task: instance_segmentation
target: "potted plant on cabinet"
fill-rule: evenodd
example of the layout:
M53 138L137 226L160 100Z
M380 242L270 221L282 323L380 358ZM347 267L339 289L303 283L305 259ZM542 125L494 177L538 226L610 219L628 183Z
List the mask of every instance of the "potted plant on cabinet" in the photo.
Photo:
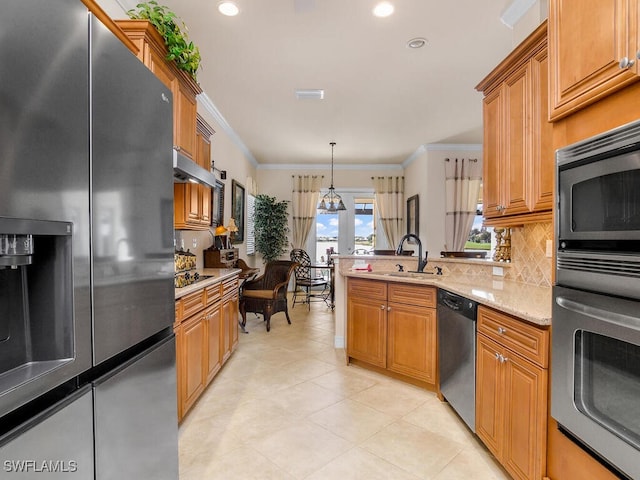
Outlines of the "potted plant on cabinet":
M262 255L264 263L278 259L281 255L285 253L288 243L287 235L288 231L288 222L287 201L277 201L275 197L271 197L267 195L261 194L256 196L254 216L255 244L256 250Z
M174 62L178 69L185 71L197 82L196 76L200 63L201 58L198 47L193 44L188 38L186 26L177 18L176 14L164 6L160 5L154 0L137 4L136 9L129 10L127 14L131 19L144 20L148 20L163 38L168 51L166 60ZM176 23L177 22L181 23L182 27Z

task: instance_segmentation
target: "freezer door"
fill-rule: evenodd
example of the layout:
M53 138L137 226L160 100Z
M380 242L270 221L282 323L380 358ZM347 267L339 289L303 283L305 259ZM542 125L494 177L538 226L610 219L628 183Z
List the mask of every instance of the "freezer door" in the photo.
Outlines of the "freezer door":
M178 476L178 453L175 356L175 337L172 335L161 343L150 348L114 372L110 373L94 383L96 463L96 480L148 479L161 480L176 480Z
M91 88L92 146L91 160L92 172L92 246L94 361L96 365L171 325L174 319L173 248L172 94L120 41L95 18L91 17Z
M7 478L19 480L71 478L81 480L93 480L94 476L93 446L92 399L91 387L87 387L73 394L7 435L4 439L0 439L0 478Z

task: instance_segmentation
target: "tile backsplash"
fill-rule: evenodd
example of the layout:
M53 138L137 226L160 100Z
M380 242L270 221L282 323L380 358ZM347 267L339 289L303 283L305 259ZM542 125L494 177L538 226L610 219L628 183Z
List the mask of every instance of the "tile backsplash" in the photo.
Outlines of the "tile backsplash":
M553 240L553 226L551 222L525 225L521 227L512 228L511 247L511 263L499 263L491 261L444 258L429 258L427 269L432 269L435 265L441 267L445 275L452 274L466 277L479 276L491 277L493 273L493 267L503 267L503 275L505 279L538 286L551 287L552 259L546 256L547 240ZM395 271L398 264L402 264L406 271L416 268L417 257L361 257L345 256L340 259L339 266L340 272L345 272L350 269L356 259L370 263L374 271Z

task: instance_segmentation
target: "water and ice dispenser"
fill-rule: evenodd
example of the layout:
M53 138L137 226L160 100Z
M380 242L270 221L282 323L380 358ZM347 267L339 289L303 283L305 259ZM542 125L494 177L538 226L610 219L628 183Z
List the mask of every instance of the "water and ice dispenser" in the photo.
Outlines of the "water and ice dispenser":
M0 395L74 360L73 288L72 263L72 223L8 218L0 218Z

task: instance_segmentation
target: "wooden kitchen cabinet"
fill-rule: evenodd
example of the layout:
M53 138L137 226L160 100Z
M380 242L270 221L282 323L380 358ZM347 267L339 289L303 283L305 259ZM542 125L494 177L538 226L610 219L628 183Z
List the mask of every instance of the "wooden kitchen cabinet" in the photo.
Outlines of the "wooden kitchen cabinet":
M151 23L145 20L116 20L115 22L137 48L133 53L152 71L156 74L161 81L171 90L173 95L174 145L183 155L195 160L196 146L196 96L203 91L195 80L185 72L180 70L172 63L165 60L168 52L163 39Z
M221 337L221 351L224 363L229 358L237 346L239 340L238 335L239 324L238 323L238 307L239 301L238 286L238 276L226 281L222 285L222 304L221 309L222 313L222 317L221 321L223 330Z
M178 416L179 422L184 417L235 350L238 343L238 275L210 285L182 297L176 301L176 320L174 326L176 337L176 355Z
M521 44L475 88L484 93L483 108L484 135L483 150L483 195L485 224L495 226L512 226L518 224L551 220L554 160L552 148L552 126L548 121L548 67L546 27L545 22Z
M551 90L550 102L551 106L550 119L555 121L568 115L617 91L639 79L640 33L638 29L640 6L639 0L550 0L549 5L549 47Z
M176 229L202 230L208 229L211 224L211 199L212 195L211 188L203 185L187 182L187 183L174 183L174 225ZM211 137L214 131L201 117L197 115L196 156L196 163L205 168L210 169L211 159Z
M428 384L436 385L436 288L419 285L361 279L348 279L347 313L347 353L349 357Z
M181 356L182 380L180 395L182 397L180 403L184 412L189 410L204 390L206 377L205 368L207 344L206 343L206 327L203 313L198 313L184 322L181 326L179 338L181 345L180 352Z
M387 282L355 279L348 279L347 313L347 356L386 369L387 349Z
M529 325L511 316L480 306L478 310L477 356L476 373L476 434L515 479L539 479L544 476L546 469L547 401L548 387L548 330Z

